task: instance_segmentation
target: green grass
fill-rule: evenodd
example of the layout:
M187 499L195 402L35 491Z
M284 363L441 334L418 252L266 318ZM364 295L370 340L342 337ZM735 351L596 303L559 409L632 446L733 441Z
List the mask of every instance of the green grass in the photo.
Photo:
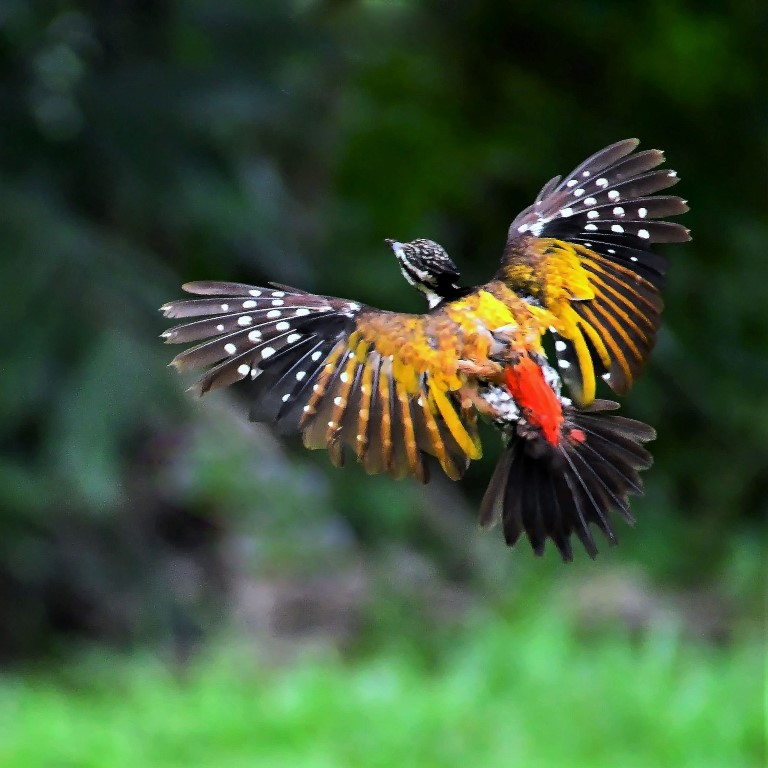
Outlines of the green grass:
M761 765L762 715L762 658L757 643L715 648L688 643L673 632L659 630L636 643L622 633L580 636L550 612L473 624L428 663L414 650L392 648L354 661L314 658L283 669L264 669L239 654L223 650L196 664L182 683L156 660L116 658L86 664L55 676L0 677L0 764L6 768L131 768L332 767L525 766L639 768L678 766L729 768Z

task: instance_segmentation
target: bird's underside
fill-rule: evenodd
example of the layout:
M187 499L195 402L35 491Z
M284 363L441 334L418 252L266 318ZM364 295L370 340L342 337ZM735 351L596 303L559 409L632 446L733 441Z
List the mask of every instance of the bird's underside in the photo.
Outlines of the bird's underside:
M570 534L577 534L591 555L597 552L588 525L593 522L614 540L607 513L614 508L630 519L626 495L642 491L637 471L650 465L650 456L639 443L654 437L650 427L608 413L616 404L594 400L598 376L620 395L628 391L653 348L662 305L659 293L666 262L650 250L651 243L688 240L687 229L658 219L688 210L681 198L654 194L676 182L675 172L654 170L664 159L656 150L632 153L638 142L628 139L597 153L564 179L554 178L512 223L499 270L490 282L474 288L460 288L458 271L440 246L430 241L391 244L406 279L426 296L432 309L423 315L381 311L350 300L315 295L284 286L267 288L236 283L196 282L183 287L200 298L166 304L162 309L168 318L198 318L163 333L169 343L199 342L172 361L179 370L207 368L198 385L200 393L239 382L247 389L252 419L274 423L286 432L299 431L308 448L327 448L333 463L341 467L349 450L369 473L412 474L424 482L428 479L427 456L434 456L449 478L459 479L471 459L480 458L477 415L497 425L507 448L495 472L481 510L482 523L501 519L508 544L525 531L538 553L550 537L566 559L571 557ZM554 337L557 370L548 363L541 341L548 332Z

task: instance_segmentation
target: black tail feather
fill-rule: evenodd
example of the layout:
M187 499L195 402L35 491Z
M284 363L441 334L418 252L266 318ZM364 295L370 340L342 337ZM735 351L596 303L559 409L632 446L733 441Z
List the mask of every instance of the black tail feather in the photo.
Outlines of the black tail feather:
M587 409L566 408L561 442L557 447L551 446L540 436L514 434L494 473L480 510L480 524L486 526L501 518L506 543L511 546L525 533L536 555L543 555L547 538L552 540L564 561L571 561L573 554L570 535L576 536L593 559L598 551L590 526L597 525L611 545L618 542L610 520L610 512L618 512L628 523L633 524L628 498L630 494L642 495L642 483L637 472L648 468L652 462L651 454L640 444L655 438L654 429L640 422L610 414L618 405L610 401L597 400Z

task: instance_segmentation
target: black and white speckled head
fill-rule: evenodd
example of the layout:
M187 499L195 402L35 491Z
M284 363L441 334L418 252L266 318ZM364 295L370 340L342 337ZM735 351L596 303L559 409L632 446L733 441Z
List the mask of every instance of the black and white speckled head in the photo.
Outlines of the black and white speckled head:
M455 297L460 291L458 284L460 276L459 270L441 245L429 239L419 239L406 243L388 239L385 241L391 246L400 266L402 274L408 282L427 297L431 309L437 306L441 301Z

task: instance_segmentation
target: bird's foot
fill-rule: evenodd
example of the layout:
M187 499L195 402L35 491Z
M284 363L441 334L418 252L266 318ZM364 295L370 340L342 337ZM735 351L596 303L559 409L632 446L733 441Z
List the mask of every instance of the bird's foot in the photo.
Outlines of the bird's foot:
M501 364L488 360L479 363L471 360L466 360L462 359L457 362L457 369L459 372L477 379L491 380L500 379L503 375L503 367Z

